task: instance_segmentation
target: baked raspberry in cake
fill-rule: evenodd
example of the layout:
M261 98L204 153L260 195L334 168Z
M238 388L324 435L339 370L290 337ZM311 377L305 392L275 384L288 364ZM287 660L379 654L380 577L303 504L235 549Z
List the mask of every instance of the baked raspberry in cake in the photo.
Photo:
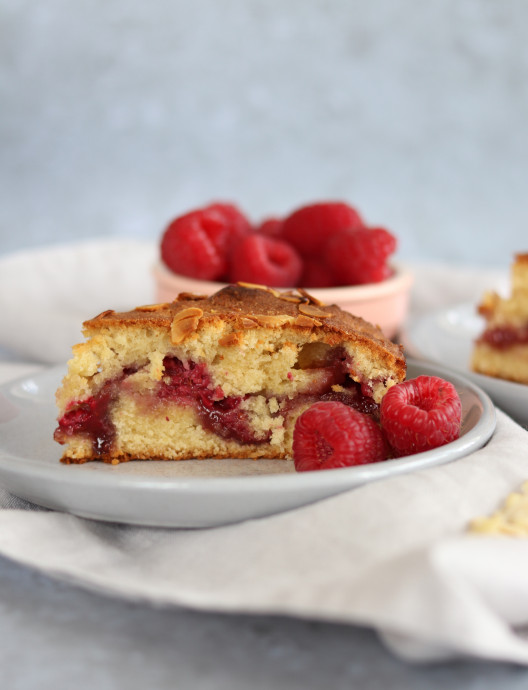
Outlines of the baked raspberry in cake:
M495 377L527 384L528 380L528 253L516 255L511 271L511 295L505 299L494 292L489 292L484 295L478 310L486 322L485 329L475 343L472 355L471 366L475 372Z
M406 367L401 348L385 338L378 328L334 306L326 306L302 290L280 293L271 288L240 284L226 287L209 297L182 293L173 303L143 306L126 313L105 312L83 324L86 341L75 346L64 381L57 392L59 415L55 439L65 446L63 462L76 464L95 459L115 463L131 459L248 458L290 458L294 425L297 417L315 401L336 400L379 418L379 402L389 388L405 378Z

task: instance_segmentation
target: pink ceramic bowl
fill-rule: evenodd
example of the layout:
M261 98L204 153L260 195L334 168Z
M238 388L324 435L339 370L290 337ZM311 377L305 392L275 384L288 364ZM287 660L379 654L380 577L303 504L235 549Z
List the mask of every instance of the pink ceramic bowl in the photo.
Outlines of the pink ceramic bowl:
M395 338L407 315L411 288L413 277L410 272L399 266L394 266L394 276L382 282L357 286L346 286L331 288L308 288L308 292L326 304L334 304L381 327L387 338ZM179 274L175 274L159 262L153 269L156 285L156 298L158 302L170 302L181 292L189 292L197 294L211 294L224 287L224 283L196 280Z

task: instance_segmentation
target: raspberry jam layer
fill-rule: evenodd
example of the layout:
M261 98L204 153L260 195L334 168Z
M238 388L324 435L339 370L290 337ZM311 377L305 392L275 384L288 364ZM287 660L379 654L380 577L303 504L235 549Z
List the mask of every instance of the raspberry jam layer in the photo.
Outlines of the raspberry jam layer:
M269 434L264 437L256 435L249 422L247 413L240 407L243 397L225 397L220 387L213 387L211 378L204 363L184 363L174 357L164 357L164 377L155 394L158 401L170 401L185 406L193 406L203 427L221 438L234 440L241 444L259 444L269 441ZM67 443L69 439L75 436L82 436L91 442L93 454L97 456L110 455L116 439L116 430L111 416L112 408L118 397L123 383L136 369L126 369L122 376L106 382L97 394L83 401L76 401L69 404L64 415L60 419L53 438L60 443Z
M528 344L528 326L515 328L510 326L504 326L487 329L478 340L479 343L484 343L498 350L504 350L516 345L523 345Z
M258 434L252 427L247 413L241 403L250 396L225 396L220 386L214 386L206 365L202 363L183 362L175 357L165 356L163 363L165 376L155 389L146 396L142 390L136 393L148 409L155 409L167 402L194 409L203 428L224 439L235 441L241 445L269 443L271 432ZM349 363L345 353L339 348L333 348L332 352L309 351L301 362L302 368L313 371L313 380L309 390L304 390L293 397L281 396L277 398L281 404L279 414L287 417L299 407L321 400L340 401L379 420L379 407L368 394L365 385L354 383L347 373ZM138 370L129 367L123 371L122 375L106 382L97 394L85 400L71 402L60 419L53 438L60 443L67 443L69 439L79 436L91 441L93 457L111 456L116 442L117 433L112 418L113 407L122 391L132 395L135 387L127 385L127 379Z
M112 449L116 435L115 427L110 416L110 409L113 402L117 399L119 387L118 380L112 380L105 383L98 394L80 402L73 402L69 404L64 415L59 419L58 426L54 434L54 439L60 443L67 443L69 438L79 435L88 438L91 442L94 455L107 455Z
M202 425L207 430L225 439L231 439L243 444L255 444L267 442L270 437L258 438L250 426L246 412L239 408L243 398L234 396L225 397L220 387L214 388L205 364L192 362L184 363L174 357L165 357L164 361L165 375L157 394L160 399L170 400L179 404L193 406L196 411Z
M281 399L281 413L286 416L301 406L310 405L320 401L327 401L340 402L360 412L371 416L378 422L380 417L379 405L369 396L364 394L361 385L349 379L341 385L337 391L330 388L319 394L301 393L291 399L286 398Z

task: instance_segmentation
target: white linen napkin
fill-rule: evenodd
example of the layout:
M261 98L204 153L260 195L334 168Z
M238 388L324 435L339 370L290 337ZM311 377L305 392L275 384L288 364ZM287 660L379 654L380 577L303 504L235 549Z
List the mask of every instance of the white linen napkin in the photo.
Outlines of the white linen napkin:
M212 529L188 530L145 528L100 523L34 507L0 489L0 554L50 574L108 594L165 605L178 605L223 612L280 614L374 627L396 655L415 662L464 655L528 664L528 644L523 631L528 628L528 540L470 535L466 530L469 520L494 511L506 496L528 478L528 433L499 410L496 433L485 448L453 463L373 483L283 514ZM497 273L450 269L446 267L421 267L417 272L413 313L479 297L482 290L503 276ZM0 379L22 373L21 364L0 367Z
M492 511L506 494L528 477L528 433L499 411L497 432L487 446L470 456L447 465L382 481L282 514L223 527L201 530L174 530L105 524L51 511L32 511L29 504L0 493L0 553L49 574L114 595L165 605L170 604L224 612L280 614L373 626L396 654L410 660L431 660L458 654L528 664L528 645L516 626L528 625L528 541L467 535L465 526L472 517Z

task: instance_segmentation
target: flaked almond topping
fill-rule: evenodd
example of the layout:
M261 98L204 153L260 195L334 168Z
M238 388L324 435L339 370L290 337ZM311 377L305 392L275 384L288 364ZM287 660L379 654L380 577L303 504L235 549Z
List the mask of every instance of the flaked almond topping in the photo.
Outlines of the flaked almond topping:
M243 328L249 329L254 328L259 324L254 320L246 317L243 317L240 322Z
M308 301L317 306L326 306L323 302L309 293L303 288L302 287L298 287L297 289L299 293L305 297Z
M203 316L203 310L195 307L189 307L176 314L173 319L171 326L171 342L174 344L179 344L197 329L200 318Z
M179 344L185 340L191 334L196 331L199 319L196 317L190 317L190 318L172 322L171 329L171 342L174 344Z
M225 335L218 341L220 346L226 347L240 345L243 339L243 336L241 332L233 332Z
M323 319L328 318L332 315L323 311L318 307L308 303L309 304L299 304L298 309L302 314L313 317Z
M136 307L135 311L144 312L154 312L166 309L170 306L168 303L161 303L159 304L143 305Z
M95 319L102 319L115 313L115 311L111 309L104 311L95 317Z
M198 307L189 307L175 314L173 321L185 319L192 317L197 317L199 320L203 315L203 310Z
M279 295L279 299L280 299L287 302L298 304L302 302L302 298L293 294L289 293L282 293Z
M251 283L247 282L239 281L237 283L238 286L250 289L258 289L263 291L268 292L276 297L280 297L280 293L275 289L265 285Z
M253 315L252 319L253 318L257 321L259 325L267 327L279 327L287 323L291 322L291 317L286 315L263 315Z
M248 282L238 281L237 284L238 286L250 289L257 289L261 290L266 291L268 290L267 286L261 284L257 284Z
M197 294L189 292L182 292L178 294L178 295L175 301L194 301L207 299L207 295L201 294Z
M322 322L302 314L298 315L293 323L294 326L305 327L311 328L315 326L321 326Z

